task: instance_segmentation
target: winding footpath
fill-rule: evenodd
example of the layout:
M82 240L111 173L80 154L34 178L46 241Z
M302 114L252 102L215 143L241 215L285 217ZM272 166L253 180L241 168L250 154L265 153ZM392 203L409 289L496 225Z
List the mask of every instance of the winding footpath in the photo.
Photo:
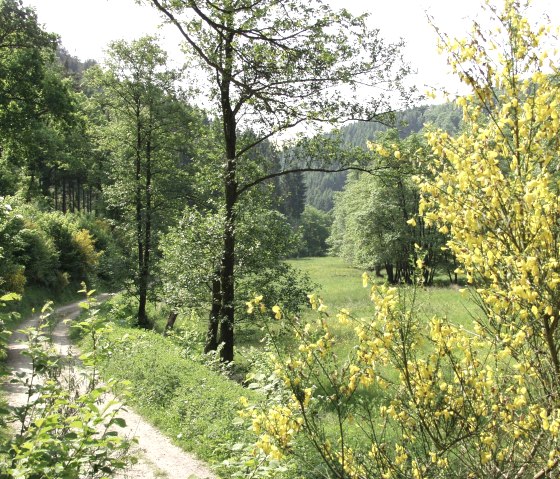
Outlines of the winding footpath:
M132 453L138 458L138 462L125 471L116 476L120 479L218 479L205 464L176 446L164 435L127 407L127 410L123 410L118 413L126 422L126 427L119 429L119 434L126 437L135 437L138 442L133 448ZM30 373L30 366L29 359L20 353L26 346L19 341L24 340L24 335L18 331L11 336L8 352L7 364L13 373ZM67 323L61 320L53 331L52 340L61 355L73 354L79 355L77 349L71 345L69 338L69 327ZM7 402L12 405L22 405L26 399L26 393L20 385L4 384L4 388L7 393ZM82 310L77 302L57 308L54 312L63 319L75 319ZM20 324L19 329L24 329L38 325L40 315L36 314ZM98 295L99 302L107 299L109 295Z

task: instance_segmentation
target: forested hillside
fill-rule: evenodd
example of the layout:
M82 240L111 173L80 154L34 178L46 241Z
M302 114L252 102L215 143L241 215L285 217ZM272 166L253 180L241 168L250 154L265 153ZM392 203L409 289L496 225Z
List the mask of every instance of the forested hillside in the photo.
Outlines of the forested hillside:
M392 128L396 128L400 137L404 139L412 134L421 132L426 124L442 129L452 134L457 133L460 128L462 116L461 110L451 103L446 104L425 106L412 108L408 110L396 113L395 118L385 124L378 122L357 122L341 127L339 133L342 141L350 145L365 148L368 142L376 140L380 134ZM334 205L333 193L342 190L346 180L347 172L327 175L316 173L309 173L305 175L306 193L306 203L324 211L330 211Z

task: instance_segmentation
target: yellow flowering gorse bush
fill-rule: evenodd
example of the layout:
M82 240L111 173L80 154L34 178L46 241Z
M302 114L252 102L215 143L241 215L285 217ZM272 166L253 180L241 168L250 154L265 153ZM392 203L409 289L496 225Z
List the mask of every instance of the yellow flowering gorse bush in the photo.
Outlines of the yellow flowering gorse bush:
M330 317L323 301L314 294L308 299L318 314L316 323L281 317L294 332L298 346L276 356L276 374L289 392L284 402L263 409L247 406L255 433L259 435L256 449L277 458L313 447L332 477L343 478L540 478L560 476L560 332L560 229L559 116L560 90L555 51L548 50L556 39L548 26L535 28L524 16L525 2L506 0L501 11L488 2L486 9L497 27L489 33L476 23L469 40L443 41L452 67L471 88L473 93L456 101L463 110L464 130L456 138L435 129L426 133L431 152L427 176L418 179L422 194L420 214L423 224L435 226L450 237L446 247L454 254L480 307L480 314L468 329L442 317L420 322L415 312L414 292L374 285L370 290L374 310L372 318L357 318L345 309ZM334 322L352 327L356 346L341 358L337 355ZM406 160L399 151L391 152L379 146L378 153ZM369 277L364 274L364 286L369 286Z

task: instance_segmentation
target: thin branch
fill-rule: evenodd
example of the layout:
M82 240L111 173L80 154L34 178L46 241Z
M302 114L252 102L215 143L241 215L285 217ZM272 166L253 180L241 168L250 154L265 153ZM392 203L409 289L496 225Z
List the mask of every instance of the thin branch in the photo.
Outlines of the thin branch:
M263 182L271 179L289 174L297 173L310 172L335 173L349 171L358 171L374 175L379 171L392 168L388 166L371 168L356 166L346 166L339 168L332 169L326 168L319 168L309 167L295 168L265 175L243 186L238 189L238 196L255 186Z

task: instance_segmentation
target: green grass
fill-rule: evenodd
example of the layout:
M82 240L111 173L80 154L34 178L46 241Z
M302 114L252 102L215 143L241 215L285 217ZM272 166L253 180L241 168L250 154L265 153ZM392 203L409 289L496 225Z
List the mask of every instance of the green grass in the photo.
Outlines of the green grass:
M318 293L330 310L335 313L342 308L349 310L355 316L361 317L371 315L373 309L368 294L369 289L362 286L362 276L363 270L349 266L343 259L334 257L322 257L320 258L305 258L288 261L292 266L306 272L312 280L321 286ZM434 286L417 288L415 306L421 317L431 318L435 315L442 317L446 317L456 324L469 325L473 315L478 314L478 308L468 294L462 294L456 286ZM400 286L411 295L412 289L406 286ZM373 278L374 282L382 284L383 278Z
M119 325L110 336L117 343L109 359L103 365L103 376L132 382L131 404L147 419L162 430L180 446L216 466L229 457L234 444L247 444L255 439L247 430L233 425L239 407L239 396L246 396L256 401L260 396L188 357L189 338L183 336L183 347L157 333L138 330L130 326L130 317L135 309L122 298L116 297L102 307L102 313ZM318 293L327 305L332 316L341 308L349 309L356 316L369 318L374 312L368 295L369 289L362 286L362 271L347 265L339 257L292 259L291 265L304 271L321 287ZM470 324L472 314L476 314L476 306L468 296L462 295L456 287L442 287L418 288L416 306L419 317L446 316L457 324ZM355 337L352 325L344 326L332 318L332 331L338 338L337 345L339 357L343 358L355 345ZM246 347L257 344L262 331L255 329L253 336L238 335L236 358L242 363L246 354L249 358L247 370L257 357ZM199 338L199 325L189 325L193 334L191 350L201 351L202 345ZM151 312L161 329L165 311L155 308ZM188 319L178 324L183 334L189 331ZM377 403L381 398L371 391L370 403ZM308 308L303 316L314 317L317 313ZM402 286L404 292L411 293L411 287Z
M130 382L130 395L129 404L145 418L172 439L174 443L215 467L219 474L221 462L231 457L233 444L248 443L254 439L246 429L232 426L238 415L237 411L242 407L239 402L241 395L256 401L257 394L228 379L219 373L185 356L184 349L155 331L140 330L125 324L117 318L118 323L107 338L111 346L111 352L100 368L103 377ZM118 297L101 305L101 314L111 320L112 301L119 301ZM83 339L80 343L82 349L88 349L88 342Z

